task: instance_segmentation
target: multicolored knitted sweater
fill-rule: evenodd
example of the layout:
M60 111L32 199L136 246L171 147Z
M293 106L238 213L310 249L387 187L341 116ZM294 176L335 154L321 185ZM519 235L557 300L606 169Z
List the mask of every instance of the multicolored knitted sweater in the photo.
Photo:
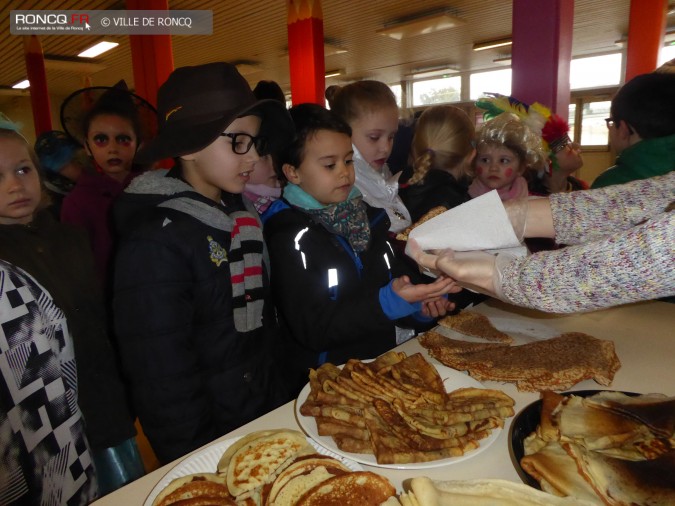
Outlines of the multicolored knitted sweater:
M501 294L506 300L516 305L534 308L549 312L566 313L593 310L633 302L675 295L675 212L666 212L666 207L675 200L675 171L666 175L595 190L552 194L550 199L557 242L571 246L555 251L540 252L528 257L516 259L503 268Z

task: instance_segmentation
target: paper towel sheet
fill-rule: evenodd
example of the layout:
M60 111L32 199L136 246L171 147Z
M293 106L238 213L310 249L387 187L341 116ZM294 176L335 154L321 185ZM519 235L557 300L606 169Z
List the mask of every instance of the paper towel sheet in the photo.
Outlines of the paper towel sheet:
M518 241L497 191L493 190L445 212L437 216L417 227L409 234L409 238L414 238L423 250L432 250L449 248L457 251L500 250L513 248L512 252L519 252L523 254L528 250Z

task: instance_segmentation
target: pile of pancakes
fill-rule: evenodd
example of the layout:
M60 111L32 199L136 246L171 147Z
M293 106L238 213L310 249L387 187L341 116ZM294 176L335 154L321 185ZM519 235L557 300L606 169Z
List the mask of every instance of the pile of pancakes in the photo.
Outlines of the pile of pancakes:
M524 442L525 455L520 462L522 468L539 482L541 489L558 496L568 496L598 504L617 505L675 505L675 398L656 394L629 396L619 392L605 391L585 398L577 395L562 396L551 392L543 392L540 425Z
M462 455L466 452L478 448L480 440L488 437L493 429L503 427L505 418L512 416L514 401L501 391L476 388L464 388L448 393L436 368L419 353L409 356L392 350L369 363L351 359L341 369L329 362L310 372L310 393L300 408L301 415L314 417L319 435L332 437L339 449L352 453L373 454L379 464L398 464L430 461Z
M218 463L216 472L193 474L173 480L155 499L152 506L196 506L219 505L256 506L321 506L329 504L354 505L378 505L395 495L396 490L386 478L372 472L352 471L340 461L329 456L318 454L302 433L288 429L254 432L240 439L227 449Z

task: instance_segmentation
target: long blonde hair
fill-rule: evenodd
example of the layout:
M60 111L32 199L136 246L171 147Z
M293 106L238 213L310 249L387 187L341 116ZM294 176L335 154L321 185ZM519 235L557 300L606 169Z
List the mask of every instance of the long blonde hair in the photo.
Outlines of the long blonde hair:
M414 172L408 184L415 184L424 180L430 169L450 170L462 165L462 175L471 176L471 165L463 163L474 149L473 142L475 134L475 127L468 115L460 108L449 105L437 105L429 108L422 113L418 120L412 144L412 151Z

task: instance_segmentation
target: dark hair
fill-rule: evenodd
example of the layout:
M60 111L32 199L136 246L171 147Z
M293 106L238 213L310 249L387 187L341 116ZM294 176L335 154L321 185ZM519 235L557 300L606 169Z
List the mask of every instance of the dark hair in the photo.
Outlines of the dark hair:
M398 109L395 96L390 87L383 82L371 80L364 80L352 83L342 87L335 85L328 87L325 92L325 96L330 106L331 110L349 123L365 114L381 109L390 107Z
M130 96L126 89L119 89L113 87L102 95L90 110L85 115L82 122L84 136L86 141L91 123L96 117L103 115L111 115L121 117L130 121L138 142L142 139L142 127L136 106Z
M282 89L278 83L270 80L260 80L252 91L258 100L269 99L277 100L285 105L286 103L286 99Z
M675 133L675 74L651 73L636 76L621 87L613 99L610 110L610 114L616 125L623 120L633 128L641 138L645 139L669 136Z
M285 176L280 169L283 164L289 164L295 167L299 167L304 159L304 150L307 140L321 130L325 130L343 134L351 138L352 131L349 125L335 113L319 105L311 103L306 103L292 107L289 111L295 126L296 133L293 141L280 152L278 158L278 162L275 167L279 176L282 180L286 180Z

